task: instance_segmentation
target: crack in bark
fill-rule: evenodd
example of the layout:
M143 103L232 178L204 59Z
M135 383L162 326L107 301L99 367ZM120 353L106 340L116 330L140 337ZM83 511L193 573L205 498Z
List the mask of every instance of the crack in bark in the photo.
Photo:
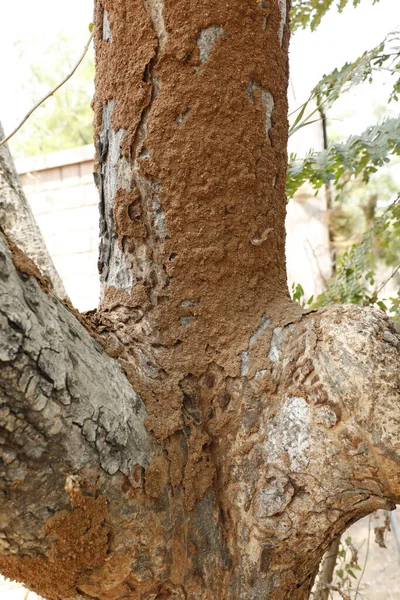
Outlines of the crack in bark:
M132 420L142 429L145 414L120 372L81 328L77 337L71 319L56 305L35 303L36 287L32 287L29 313L18 309L17 320L30 337L12 328L0 314L0 325L18 350L0 373L5 400L17 413L3 415L12 432L19 428L19 407L24 428L18 466L11 452L8 468L18 488L11 501L28 520L32 504L27 505L28 491L39 488L39 501L69 510L68 497L79 499L85 482L94 482L87 495L108 500L107 522L111 528L100 560L75 581L76 596L115 600L124 596L207 600L304 599L332 531L338 536L350 519L400 498L397 444L399 347L390 326L377 311L352 307L331 308L303 316L288 300L283 263L287 59L287 29L283 28L283 51L278 37L282 15L277 1L262 9L254 0L217 3L168 2L163 14L170 38L164 53L161 3L102 0L110 15L112 42L104 41L104 12L96 3L98 66L104 83L97 98L97 125L100 132L99 157L111 266L101 311L92 316L107 342L108 351L120 361L136 391L147 401L147 452L142 461ZM199 31L220 22L228 35L208 57L208 63L194 76ZM156 239L154 189L161 182L171 239ZM12 301L0 296L0 309L12 316ZM240 375L240 353L249 359L247 375ZM243 88L250 80L263 89L250 89L250 103ZM80 530L85 548L89 527L84 519ZM268 89L274 96L274 124L268 127L272 109ZM166 261L165 288L173 276L170 290L160 293ZM22 546L22 536L10 527L7 531ZM269 11L271 27L263 31L265 13ZM51 381L39 375L38 360ZM38 551L47 547L47 541L35 541ZM34 472L44 487L29 481ZM135 176L143 191L141 198L134 184ZM139 267L147 273L138 285ZM138 271L123 275L125 266ZM175 118L190 111L180 124Z

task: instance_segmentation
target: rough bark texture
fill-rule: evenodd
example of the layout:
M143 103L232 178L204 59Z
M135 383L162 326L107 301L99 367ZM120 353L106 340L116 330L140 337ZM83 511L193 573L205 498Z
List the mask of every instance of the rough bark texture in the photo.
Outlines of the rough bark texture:
M377 508L390 508L400 497L398 445L400 340L382 312L350 306L338 307L300 317L296 322L275 329L268 347L268 368L251 377L226 378L218 365L211 365L203 376L183 382L182 428L160 443L150 440L144 429L145 407L112 359L55 297L48 297L33 279L14 269L7 247L1 248L1 361L3 461L2 553L0 568L5 575L20 580L49 598L241 598L307 598L320 559L330 542L353 521Z
M268 316L265 307L275 298L287 297L284 250L285 185L287 130L288 27L279 2L260 3L250 0L223 3L210 0L194 3L188 0L165 2L108 0L97 3L96 18L97 81L95 104L97 123L99 172L104 200L103 233L100 266L103 288L102 310L115 313L116 304L138 307L142 322L135 330L135 345L146 355L153 355L157 345L157 364L168 373L176 371L176 381L187 373L200 374L214 361L232 376L241 373L241 353L248 351L249 339ZM282 314L288 309L280 303L275 306ZM247 319L237 319L239 312L247 313Z
M91 598L110 600L303 600L308 597L318 565L329 545L351 522L378 508L391 509L400 499L398 430L400 422L399 337L382 312L353 306L335 307L307 314L290 301L286 287L284 257L288 5L283 1L231 0L228 4L211 0L97 0L96 9L97 89L95 100L102 245L99 264L104 294L99 310L87 315L91 336L61 304L45 294L32 279L17 275L4 251L8 267L0 309L3 326L0 340L6 449L5 495L11 499L3 527L5 543L0 565L5 575L20 579L52 600ZM34 472L43 478L38 496ZM99 336L108 356L101 349L92 336ZM29 454L31 446L40 448L38 456ZM19 516L29 524L18 530Z
M50 283L57 294L61 298L67 298L67 294L46 247L44 240L35 220L25 195L20 184L11 156L7 146L2 146L0 150L0 223L2 231L31 258ZM4 139L4 132L0 123L0 138Z

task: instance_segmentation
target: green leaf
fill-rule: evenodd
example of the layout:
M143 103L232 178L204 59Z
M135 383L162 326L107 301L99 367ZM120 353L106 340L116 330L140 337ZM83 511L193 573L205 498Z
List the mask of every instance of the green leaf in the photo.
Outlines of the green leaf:
M88 26L90 34L94 29L94 23L89 23L89 26Z
M344 579L344 571L342 569L338 569L337 571L336 569L336 574L339 578Z
M350 575L355 579L357 579L357 577L353 571L351 570L353 569L347 568L346 569L346 570L349 574Z
M342 94L351 90L354 86L367 81L371 83L373 79L373 75L383 69L390 72L396 79L391 93L389 97L389 102L395 99L400 91L400 79L397 75L400 65L400 31L393 31L386 36L383 41L373 48L365 52L354 61L345 63L340 69L335 68L332 72L324 76L312 90L308 99L300 108L295 121L290 127L289 135L293 135L297 131L307 125L315 122L320 119L310 119L316 112L325 113ZM312 111L305 116L308 105Z
M291 125L291 129L297 128L296 127L301 120L307 107L309 101L308 99L300 108L299 112L292 126Z
M326 14L331 7L336 6L337 10L341 13L347 4L351 4L356 7L362 0L335 0L309 0L293 0L292 4L291 19L291 23L292 29L311 27L311 31L317 28L325 14ZM379 0L373 0L375 4Z
M328 183L333 183L340 192L350 177L361 177L363 181L368 182L371 175L393 155L400 155L400 116L396 118L388 118L373 126L368 127L362 134L350 136L346 142L331 144L328 149L320 152L310 151L304 159L297 159L296 155L291 154L287 174L287 181L286 190L288 197L292 197L302 184L308 181L316 191Z
M389 312L391 318L400 321L400 289L399 296L385 300L377 299L381 288L371 289L374 281L377 262L377 251L379 251L380 260L385 259L386 264L391 261L395 265L393 276L398 272L396 268L399 263L400 249L400 239L396 232L394 225L400 221L400 194L395 201L377 218L373 227L362 236L360 243L353 245L336 260L336 268L334 276L327 282L325 291L314 300L313 309L337 303L350 303L364 305L376 305L383 310ZM348 546L352 542L349 536L345 541Z

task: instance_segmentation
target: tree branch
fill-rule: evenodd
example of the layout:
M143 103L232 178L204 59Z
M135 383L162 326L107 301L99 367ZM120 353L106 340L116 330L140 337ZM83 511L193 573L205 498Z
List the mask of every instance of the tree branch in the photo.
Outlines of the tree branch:
M21 185L8 147L2 147L0 151L0 221L2 229L10 239L18 245L35 263L51 284L57 295L61 298L66 298L67 294L63 284L54 266L53 262L45 244L43 237L37 224ZM0 123L0 137L4 134Z
M1 475L3 494L7 500L1 509L2 551L26 556L45 553L49 540L43 528L48 518L56 512L70 505L67 490L82 477L92 481L116 474L127 473L136 465L146 465L150 459L149 439L144 426L146 412L142 401L133 390L117 362L109 357L100 345L56 297L45 294L35 279L15 270L5 239L0 235L0 417L2 470Z

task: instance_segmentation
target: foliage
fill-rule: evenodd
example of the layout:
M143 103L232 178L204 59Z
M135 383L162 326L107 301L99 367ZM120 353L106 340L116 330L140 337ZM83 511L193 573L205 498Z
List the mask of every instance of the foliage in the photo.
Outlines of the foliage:
M13 153L18 156L31 156L75 147L92 143L93 139L92 128L92 111L90 105L91 97L93 92L94 60L91 54L85 60L74 75L57 93L38 109L37 115L29 120L20 133L11 143ZM70 71L76 58L75 54L71 52L72 40L60 34L56 42L52 43L46 51L46 60L41 64L32 64L30 74L23 85L33 104L57 85L62 77Z
M300 283L292 283L292 298L308 309L315 309L332 304L349 303L378 306L400 325L400 285L389 299L383 295L388 281L397 280L400 284L400 194L392 204L388 200L398 188L382 168L400 152L400 116L384 120L369 127L361 135L352 135L345 141L330 144L323 152L310 151L302 160L292 154L289 161L287 181L287 196L292 197L302 184L308 183L317 191L325 185L329 210L329 228L333 261L333 275L325 284L325 290L317 297L307 297ZM398 101L400 94L400 31L395 31L388 34L381 43L323 77L312 90L308 99L296 112L290 131L290 135L310 124L323 119L326 125L327 112L337 100L356 85L366 82L372 83L376 73L385 71L392 80L388 103ZM311 596L320 599L322 589L329 589L329 598L333 592L346 600L361 598L359 588L364 569L358 563L357 550L352 543L352 538L348 537L340 543L332 584L324 585L322 578ZM327 11L335 5L340 12L348 3L357 6L362 0L292 0L292 28L316 28ZM351 583L357 579L357 572L363 571L355 588ZM386 205L386 209L379 213L377 206ZM363 221L364 232L359 233L360 221ZM342 248L338 242L340 235L343 241ZM383 266L388 273L382 275Z
M352 62L347 62L339 69L335 69L327 75L324 75L311 94L319 99L318 105L323 104L325 109L329 108L340 95L349 90L353 86L367 81L372 84L374 74L384 69L390 72L391 75L396 77L399 73L400 63L400 52L398 44L400 33L397 29L388 34L383 41L373 48L364 52L362 55ZM397 99L391 95L390 99ZM397 80L395 85L399 84Z
M368 182L372 174L376 172L378 168L389 162L389 157L393 154L400 155L400 116L396 118L389 118L376 125L368 127L362 134L350 136L346 142L332 144L325 150L318 152L310 151L304 159L298 160L295 154L291 154L288 167L287 182L287 195L291 198L301 185L308 181L316 191L326 183L333 183L339 191L346 184L349 176L361 176L364 182Z
M292 29L303 28L310 27L312 31L318 27L323 17L328 11L332 7L336 6L340 13L348 3L355 7L360 4L361 0L294 0L292 1L291 23ZM373 0L374 4L380 0Z
M338 553L339 565L335 572L337 580L337 585L339 592L351 593L352 584L352 580L357 579L356 571L361 571L362 569L358 562L358 554L357 550L352 542L352 539L349 535L341 544Z
M337 595L344 600L355 600L360 598L358 590L364 571L359 563L358 551L353 542L351 536L347 536L345 539L341 539L337 550L331 555L335 560L335 568L331 584L323 580L323 571L320 571L319 576L317 576L316 583L311 593L311 598L318 600L327 597L325 590L329 590L329 598L333 597L331 593L336 592ZM356 587L353 586L358 578Z
M386 209L376 221L373 227L363 235L360 243L354 244L337 259L335 272L332 278L327 282L325 291L316 298L312 296L306 300L304 290L300 284L292 284L292 296L305 307L313 309L333 304L348 303L366 305L375 305L383 310L388 312L393 320L400 322L400 287L397 294L385 301L380 298L381 293L385 286L392 278L397 276L400 270L398 259L400 252L400 196ZM390 266L390 275L379 286L376 282L379 260Z
M287 179L287 196L292 197L305 182L317 191L324 185L329 191L329 230L334 252L334 276L327 282L325 292L316 298L306 298L301 284L295 283L292 287L292 297L304 305L313 308L334 303L348 302L360 304L375 304L384 310L388 310L393 318L400 319L400 293L385 303L380 297L380 292L389 280L397 276L400 252L400 215L398 198L375 222L375 210L378 203L385 203L382 186L375 190L378 179L375 175L396 156L400 155L400 116L385 119L369 127L362 134L350 136L347 140L329 144L325 150L318 152L310 150L302 160L292 153L289 161ZM352 61L324 76L311 92L309 98L299 109L290 130L291 135L303 127L320 119L344 93L361 83L372 82L376 73L385 70L394 81L387 102L397 101L400 89L400 31L393 31L379 44ZM294 2L294 25L315 28L328 9L334 4L332 0ZM380 286L376 282L383 265L391 267L391 275ZM355 213L354 198L358 186L358 211L364 214L364 224L360 236L360 220ZM342 10L347 1L337 3L338 10ZM393 187L387 197L393 196ZM359 0L354 0L353 5L359 4Z
M324 76L312 90L309 97L303 105L298 109L296 118L290 128L290 136L301 128L318 120L313 117L321 112L325 113L342 94L349 91L354 86L367 81L372 84L374 74L383 70L388 71L395 81L388 101L397 100L400 88L400 48L399 44L400 38L400 31L396 30L388 34L383 41L372 49L365 52L354 61L345 63L340 69L335 69L330 73ZM307 109L311 109L311 113L307 114Z

